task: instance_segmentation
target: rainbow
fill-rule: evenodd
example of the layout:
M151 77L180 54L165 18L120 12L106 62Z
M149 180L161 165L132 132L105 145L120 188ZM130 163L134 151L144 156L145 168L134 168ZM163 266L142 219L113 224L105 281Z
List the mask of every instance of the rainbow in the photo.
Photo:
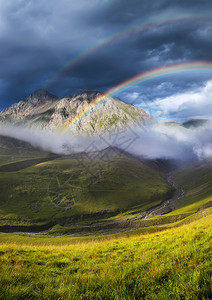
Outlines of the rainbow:
M76 55L70 60L58 71L51 77L45 85L44 88L48 88L65 73L67 72L74 66L90 55L94 53L101 48L104 47L113 42L117 42L117 41L130 35L134 33L143 31L155 26L164 25L175 22L185 22L197 20L212 20L212 15L206 14L186 14L180 16L167 18L161 17L156 18L147 20L141 23L135 24L120 31L118 31L102 39L98 40L98 42L90 46L83 49L80 53Z
M66 132L69 129L81 118L88 112L96 105L105 99L105 97L110 96L116 93L127 89L133 85L135 85L138 83L145 82L153 79L162 77L164 76L176 74L184 72L207 71L212 71L212 62L189 62L185 63L181 63L158 68L138 74L111 88L106 92L93 100L86 109L77 114L69 123L62 128L62 132Z

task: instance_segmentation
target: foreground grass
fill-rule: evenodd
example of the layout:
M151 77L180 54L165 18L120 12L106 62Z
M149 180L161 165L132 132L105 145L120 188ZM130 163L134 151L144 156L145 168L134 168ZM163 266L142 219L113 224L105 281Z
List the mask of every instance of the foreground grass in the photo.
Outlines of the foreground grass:
M210 299L210 281L211 277L210 260L210 244L212 219L210 215L190 224L156 233L123 237L90 241L61 238L60 244L50 245L36 245L33 237L30 245L30 237L24 245L18 242L1 242L0 251L0 299L7 299Z

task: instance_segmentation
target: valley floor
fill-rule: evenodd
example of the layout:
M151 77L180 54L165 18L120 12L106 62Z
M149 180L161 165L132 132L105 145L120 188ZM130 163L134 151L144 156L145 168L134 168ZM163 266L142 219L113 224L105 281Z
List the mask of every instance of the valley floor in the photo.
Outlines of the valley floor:
M2 232L6 225L12 232L13 226L26 231L30 228L47 226L52 228L41 236L6 233L0 233L0 299L130 299L162 299L211 299L211 273L212 197L212 162L201 162L194 165L186 165L174 172L173 179L169 177L167 183L167 173L162 171L155 162L144 162L125 155L111 156L110 163L102 163L100 168L95 163L90 170L90 160L83 156L53 157L46 153L16 156L0 155L0 227ZM95 235L102 228L104 233L113 231L113 234ZM81 236L68 236L79 232ZM9 163L5 163L7 157ZM89 234L85 235L87 229Z

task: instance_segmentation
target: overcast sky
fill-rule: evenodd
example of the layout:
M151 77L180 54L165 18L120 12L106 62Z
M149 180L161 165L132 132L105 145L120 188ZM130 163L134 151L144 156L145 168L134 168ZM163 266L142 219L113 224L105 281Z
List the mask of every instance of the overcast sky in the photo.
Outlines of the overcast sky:
M212 0L207 0L150 0L39 0L0 0L0 109L10 105L24 98L37 89L43 87L61 97L82 90L98 90L103 92L124 81L131 77L146 71L176 63L199 61L212 61ZM212 94L212 71L204 71L167 76L135 85L115 95L127 102L131 102L141 107L149 101L161 109L165 118L183 119L194 117L210 117L210 113ZM151 25L144 27L136 27L134 31L128 29L145 22ZM68 68L66 65L78 57ZM115 34L115 38L107 38ZM108 42L102 43L106 37Z

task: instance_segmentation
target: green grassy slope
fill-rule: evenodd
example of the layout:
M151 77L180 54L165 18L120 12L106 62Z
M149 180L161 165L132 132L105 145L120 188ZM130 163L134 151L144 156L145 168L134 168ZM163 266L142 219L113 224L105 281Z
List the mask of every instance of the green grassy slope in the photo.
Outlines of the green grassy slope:
M82 221L108 217L123 212L130 210L137 210L141 211L159 203L170 195L172 191L171 185L167 184L165 175L135 159L124 155L115 156L102 160L77 155L67 156L57 158L39 154L38 161L34 161L35 165L32 165L33 161L30 154L21 154L21 161L17 156L18 166L10 162L5 164L1 161L0 172L0 213L1 225L18 225L29 226L41 224L65 224Z
M177 183L185 190L186 194L177 210L174 211L170 214L175 214L186 213L191 214L195 212L202 207L206 207L211 205L212 199L212 161L208 161L204 162L200 162L193 165L188 165L183 167L175 173L175 179Z
M36 225L56 225L50 230L50 234L68 234L70 228L101 222L117 222L116 226L122 224L132 231L106 235L79 236L73 237L67 236L50 238L48 234L38 235L0 233L0 299L160 299L211 299L211 240L212 210L211 206L212 192L212 162L200 162L194 165L184 166L174 173L174 179L187 192L177 209L165 215L143 220L127 221L126 217L139 215L141 211L159 203L170 196L172 190L166 181L166 176L156 168L123 154L101 160L83 155L53 157L46 153L37 153L22 153L10 155L2 154L0 160L0 226L21 226L30 231Z
M157 220L157 224L166 224L175 222L178 220L179 224L185 223L189 220L197 218L199 212L204 209L212 206L212 161L200 161L193 164L189 164L183 166L175 172L173 177L176 183L184 189L185 193L185 197L181 199L180 203L175 210L171 211L171 212L161 216L157 216L149 219L149 225L151 220L153 225Z
M211 299L210 285L211 281L211 265L210 261L211 253L210 243L212 219L210 215L206 217L187 225L151 234L114 237L110 240L101 238L93 241L85 242L85 238L78 242L73 238L63 238L59 239L22 237L22 241L2 241L2 236L7 234L0 234L0 299L131 299L180 299ZM40 246L34 241L39 240ZM12 235L8 234L8 238Z

